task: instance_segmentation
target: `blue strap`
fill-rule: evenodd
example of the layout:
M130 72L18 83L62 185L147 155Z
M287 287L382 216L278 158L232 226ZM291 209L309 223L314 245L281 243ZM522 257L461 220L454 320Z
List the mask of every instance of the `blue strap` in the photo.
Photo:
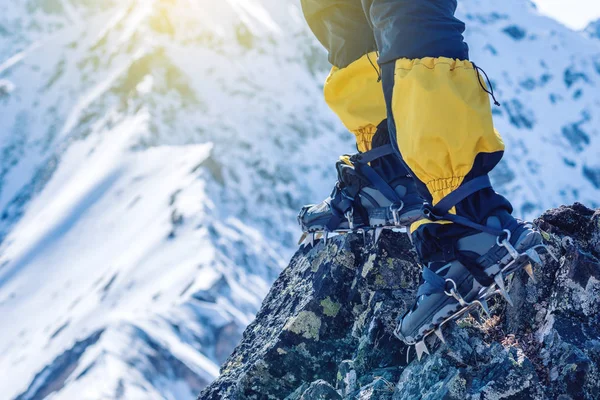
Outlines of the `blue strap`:
M503 231L476 223L464 217L448 213L450 209L463 200L474 193L480 190L491 187L489 176L485 175L473 179L465 183L445 197L433 207L429 204L425 204L422 209L425 217L433 221L446 220L496 236L501 236Z
M430 205L424 204L422 210L423 216L428 219L432 221L440 221L442 220L449 221L484 232L488 233L495 236L499 236L503 235L504 231L476 223L464 217L453 214L447 213L443 215L436 214L433 209Z
M405 205L410 205L423 204L424 201L422 197L418 194L408 194L404 196L403 195L402 200Z
M331 199L330 204L330 208L332 215L326 225L327 230L331 231L335 230L339 226L341 221L345 218L345 213L353 207L353 199L346 197L340 192L338 191L335 196Z
M443 219L465 226L496 236L502 236L504 233L504 231L500 229L496 229L488 226L476 223L464 217L459 216L451 214L446 214Z
M381 146L366 152L353 155L350 159L353 163L367 164L371 162L376 159L389 155L394 154L394 150L391 144L387 144L382 146Z
M443 292L446 290L446 283L445 279L440 276L425 266L422 271L422 275L425 282L420 286L416 296L427 295Z
M349 199L345 198L341 199L343 200L337 201L336 199L332 199L332 200L330 204L332 214L339 216L344 216L344 215L348 210L352 208L353 204L353 201Z
M368 164L356 164L356 170L363 175L372 183L374 187L378 190L390 201L394 203L400 203L402 200L396 191Z
M367 152L356 154L350 157L350 161L354 164L356 172L360 174L365 178L389 200L395 203L400 203L401 198L395 191L369 164L373 160L392 154L394 154L394 150L390 143L376 148ZM343 195L343 191L338 190L337 186L332 193L332 199L330 205L332 216L325 227L331 231L335 230L345 216L344 214L354 206L354 199Z
M475 178L463 184L446 196L432 209L436 215L444 215L448 213L450 209L463 200L474 193L483 189L492 187L490 180L488 175L484 175Z
M387 144L373 149L367 152L356 154L350 157L350 161L355 165L355 170L369 180L374 187L378 190L390 201L394 203L399 203L403 200L392 187L369 165L369 163L379 158L389 155L394 154L394 150L391 144Z

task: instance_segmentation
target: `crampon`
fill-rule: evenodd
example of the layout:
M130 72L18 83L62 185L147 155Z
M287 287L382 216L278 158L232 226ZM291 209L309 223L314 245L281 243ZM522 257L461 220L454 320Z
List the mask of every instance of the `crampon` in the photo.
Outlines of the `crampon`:
M515 252L510 262L499 269L497 273L490 277L495 282L490 286L481 288L473 298L465 298L459 293L457 284L452 278L445 281L448 290L443 291L445 295L456 301L456 306L440 317L429 326L424 329L418 336L408 339L401 334L401 325L398 325L394 332L395 336L410 346L414 346L418 360L422 358L423 354L430 354L425 342L428 337L434 334L442 343L446 343L443 333L443 329L446 325L478 310L482 310L487 317L491 317L488 301L492 296L501 295L511 306L515 306L508 292L513 275L519 271L524 270L532 281L536 284L533 265L542 265L540 251L547 252L554 260L558 261L555 255L548 249L546 245L540 244L522 253ZM407 351L407 363L410 356L410 351ZM509 243L510 249L515 250Z
M486 225L479 225L447 212L457 201L481 187L487 187L490 183L485 176L466 187L463 194L455 195L453 201L439 202L437 207L424 207L426 215L432 219L445 219L481 231L457 238L449 257L440 256L436 261L430 260L422 271L422 282L417 293L417 300L411 309L400 319L394 332L395 336L410 346L414 346L419 360L423 354L430 354L425 341L430 335L436 335L441 341L445 342L442 330L447 324L479 309L490 316L488 301L492 296L501 295L512 307L513 303L508 291L512 277L517 272L524 270L535 283L533 265L542 265L541 252L547 252L558 262L556 258L543 242L542 236L532 225L510 217L509 229L503 228L499 218L495 217L488 218ZM407 352L408 359L411 352Z
M326 240L331 235L355 232L362 233L366 237L367 233L373 233L374 243L378 241L384 229L402 230L422 216L421 209L424 201L417 193L413 179L405 174L393 176L376 160L389 156L394 158L392 146L388 144L367 152L343 157L336 165L338 173L338 181L329 198L318 204L303 207L298 216L298 222L303 232L299 244L312 245L322 237Z

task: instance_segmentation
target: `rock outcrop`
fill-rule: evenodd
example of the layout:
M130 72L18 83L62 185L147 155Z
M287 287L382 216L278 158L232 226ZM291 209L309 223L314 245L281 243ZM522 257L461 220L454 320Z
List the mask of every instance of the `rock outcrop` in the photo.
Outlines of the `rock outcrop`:
M385 232L377 246L363 243L362 235L336 236L326 244L321 241L313 248L301 249L275 283L255 320L247 329L240 344L222 367L221 376L200 394L199 399L284 399L288 400L347 399L597 399L600 393L600 213L577 204L548 211L536 221L550 248L561 260L557 263L549 256L544 257L545 266L535 269L536 284L522 271L514 276L509 292L516 306L510 307L498 296L491 304L492 318L470 314L445 329L447 345L430 338L431 355L417 361L413 350L407 357L407 347L392 336L395 319L411 305L419 279L419 267L406 234Z

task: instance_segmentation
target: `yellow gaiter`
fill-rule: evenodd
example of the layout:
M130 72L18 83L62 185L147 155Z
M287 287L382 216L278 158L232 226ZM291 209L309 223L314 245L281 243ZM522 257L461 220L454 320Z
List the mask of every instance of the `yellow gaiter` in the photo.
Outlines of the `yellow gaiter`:
M387 114L384 96L376 65L370 60L377 60L377 53L373 52L364 56L344 68L333 67L325 83L324 90L325 100L334 113L339 117L346 128L356 136L358 151L363 152L371 150L371 142L379 124L385 119Z
M461 185L467 176L472 177L487 174L499 160L504 149L504 143L493 127L492 116L488 94L483 90L484 84L472 62L441 58L424 58L415 60L403 59L397 60L395 66L395 77L391 104L395 124L397 144L404 161L418 181L425 185L431 197L434 206L443 198ZM432 221L424 220L413 224L411 231L423 224Z

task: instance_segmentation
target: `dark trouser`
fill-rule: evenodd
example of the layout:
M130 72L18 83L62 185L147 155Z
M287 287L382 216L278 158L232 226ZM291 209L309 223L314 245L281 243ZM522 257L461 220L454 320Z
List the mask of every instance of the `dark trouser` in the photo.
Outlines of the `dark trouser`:
M464 24L453 16L457 5L457 0L301 0L304 13L310 28L329 53L329 60L331 64L340 68L344 68L364 55L375 50L379 51L379 63L384 64L402 58L415 59L429 57L444 57L463 60L468 60L468 46L463 40Z

